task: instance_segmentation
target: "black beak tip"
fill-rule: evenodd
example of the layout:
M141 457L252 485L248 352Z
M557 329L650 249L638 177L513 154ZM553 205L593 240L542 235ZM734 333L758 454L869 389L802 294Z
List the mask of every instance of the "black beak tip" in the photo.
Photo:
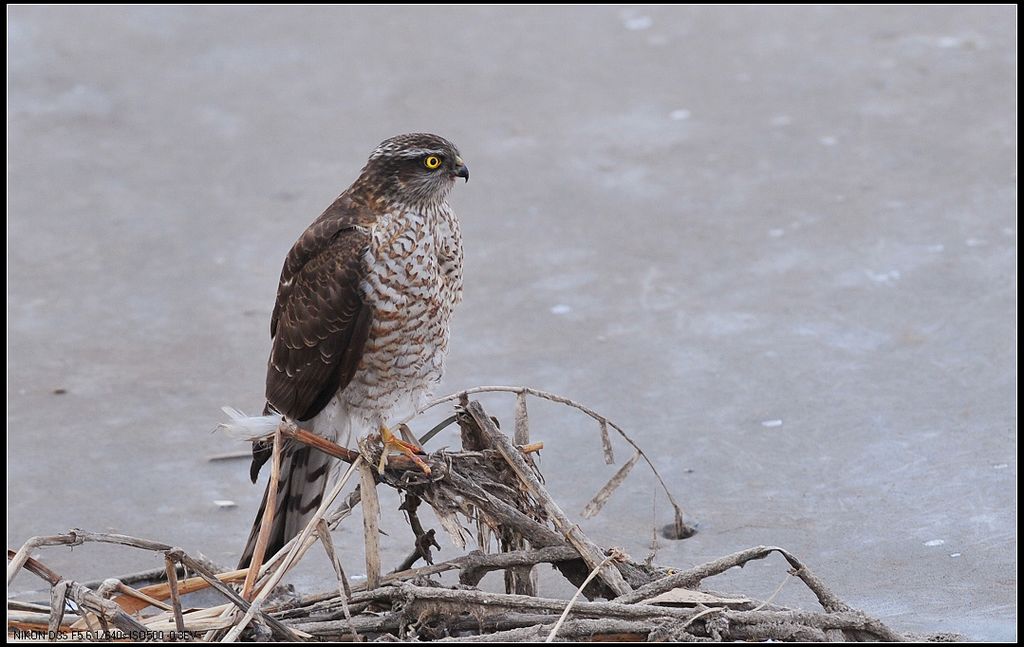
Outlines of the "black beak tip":
M460 166L456 169L455 177L459 177L464 178L467 183L470 175L468 166L464 164Z

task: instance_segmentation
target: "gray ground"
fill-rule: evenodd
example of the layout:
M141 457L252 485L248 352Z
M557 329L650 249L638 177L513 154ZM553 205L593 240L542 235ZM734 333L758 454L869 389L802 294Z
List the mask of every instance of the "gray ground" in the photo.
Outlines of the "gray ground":
M445 392L480 384L526 384L572 396L618 420L650 451L701 532L685 542L660 542L658 562L687 566L756 544L779 544L805 559L843 598L903 630L956 631L981 640L1016 636L1016 9L1008 7L800 8L23 8L8 9L9 350L8 545L75 526L116 530L175 543L229 565L235 561L260 495L242 462L208 463L206 457L239 445L211 432L225 403L253 411L260 407L270 311L282 259L296 236L352 179L377 141L402 131L433 130L459 143L474 178L454 191L466 241L466 297L456 319ZM550 488L574 515L616 468L604 466L594 424L572 411L536 402L531 408ZM671 519L641 468L586 530L641 557L649 551L651 525ZM42 553L55 570L82 579L157 566L149 555L87 547ZM774 558L715 582L716 588L768 595L785 574ZM388 498L385 546L391 559L409 549L407 533ZM305 590L328 588L327 563L315 554L294 581ZM354 522L338 532L352 573L361 570ZM781 599L810 608L813 600L791 582ZM508 422L509 400L485 401ZM17 590L39 588L22 574Z

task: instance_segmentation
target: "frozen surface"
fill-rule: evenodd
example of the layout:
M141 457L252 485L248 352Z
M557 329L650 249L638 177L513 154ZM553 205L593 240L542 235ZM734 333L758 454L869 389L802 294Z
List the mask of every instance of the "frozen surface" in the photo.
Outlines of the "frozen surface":
M526 384L578 398L623 424L650 451L701 532L685 542L661 542L658 561L684 567L756 544L780 544L806 560L843 598L903 630L961 632L975 639L1013 639L1016 634L1016 9L1008 7L728 8L32 8L8 8L8 296L9 336L8 545L76 526L159 538L233 565L260 497L241 461L210 463L205 457L239 447L211 431L227 404L252 412L260 407L271 308L282 259L298 233L352 180L377 141L402 131L433 130L459 143L474 179L454 192L466 243L466 297L456 319L445 392L480 384ZM534 402L530 409L551 489L575 514L608 477L595 425L566 409ZM651 527L669 522L668 506L639 467L598 518L583 525L598 538L641 557L649 551ZM150 555L91 547L45 550L45 561L66 576L84 579L158 566ZM715 588L768 595L785 574L774 558L715 582ZM387 556L394 561L411 546L391 498L384 498ZM331 586L326 560L315 554L292 581L307 591ZM337 533L351 573L360 573L356 518ZM812 598L790 582L782 601L812 608ZM509 421L510 400L490 397L488 406ZM14 588L35 589L39 582L21 574Z

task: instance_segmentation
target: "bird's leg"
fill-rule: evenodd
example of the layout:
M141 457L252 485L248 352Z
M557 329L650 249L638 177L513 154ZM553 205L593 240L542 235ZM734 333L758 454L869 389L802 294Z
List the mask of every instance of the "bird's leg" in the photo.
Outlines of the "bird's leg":
M378 472L382 473L387 463L387 454L389 449L408 456L425 474L429 476L431 472L430 468L417 454L422 453L422 449L415 444L407 442L396 437L387 426L382 425L379 431L384 447L378 468Z

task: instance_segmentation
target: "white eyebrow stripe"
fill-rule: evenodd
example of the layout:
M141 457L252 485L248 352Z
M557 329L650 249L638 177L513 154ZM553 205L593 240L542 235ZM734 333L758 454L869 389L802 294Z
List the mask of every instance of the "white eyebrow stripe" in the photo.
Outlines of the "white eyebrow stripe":
M406 149L400 153L399 157L404 158L415 158L428 155L436 155L440 156L443 155L442 151L420 148L413 149Z

